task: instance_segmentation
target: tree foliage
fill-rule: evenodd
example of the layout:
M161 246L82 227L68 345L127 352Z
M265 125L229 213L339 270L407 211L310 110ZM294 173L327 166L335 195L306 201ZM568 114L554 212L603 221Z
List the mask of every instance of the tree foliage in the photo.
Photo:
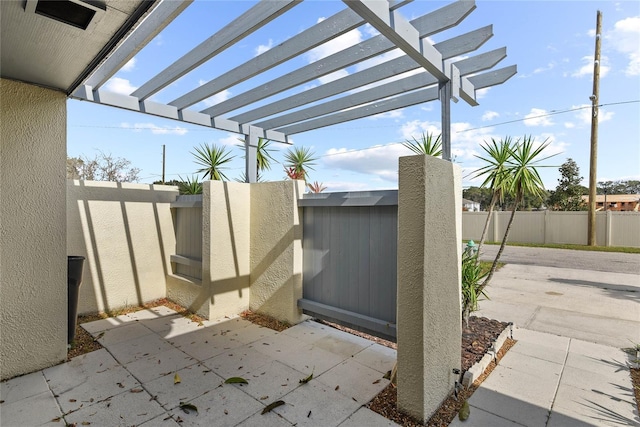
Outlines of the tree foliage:
M604 181L598 182L596 188L597 194L605 194L605 189L607 194L640 194L640 180L619 180L615 181Z
M131 162L127 159L113 156L100 151L95 157L91 159L85 156L73 157L67 157L66 169L67 175L67 179L73 179L99 181L126 182L137 182L139 179L140 168L131 167Z
M578 211L585 210L587 207L582 198L584 191L584 187L580 184L583 178L580 174L579 168L576 162L572 159L568 157L567 161L560 166L559 171L561 175L558 180L558 184L555 191L552 191L546 203L550 209L562 211Z

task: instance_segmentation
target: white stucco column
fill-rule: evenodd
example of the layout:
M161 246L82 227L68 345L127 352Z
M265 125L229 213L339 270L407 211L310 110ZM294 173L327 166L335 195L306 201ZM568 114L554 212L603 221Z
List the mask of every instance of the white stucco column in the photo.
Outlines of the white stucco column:
M447 161L428 156L400 157L399 165L398 262L397 306L398 378L398 407L421 420L428 419L450 394L458 377L452 370L460 368L461 322L461 229L462 203L461 172L459 166Z
M251 286L250 309L292 324L300 322L303 318L302 312L297 306L298 299L302 298L302 209L298 207L298 199L304 191L304 181L286 181L251 184Z
M65 162L66 158L66 95L61 92L0 78L0 237L0 380L55 365L66 358L67 332L66 190Z

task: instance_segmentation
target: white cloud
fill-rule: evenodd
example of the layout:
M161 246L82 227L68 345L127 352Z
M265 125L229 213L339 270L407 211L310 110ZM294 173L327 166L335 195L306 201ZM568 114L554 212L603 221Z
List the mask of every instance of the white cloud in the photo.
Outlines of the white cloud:
M571 76L579 78L587 76L593 76L594 66L594 56L592 55L582 57L583 66L571 74ZM601 54L600 72L599 74L601 78L605 77L608 73L610 71L610 67L608 65L608 57Z
M269 50L273 47L273 40L271 39L269 39L266 45L259 45L255 50L255 56L257 56Z
M128 72L131 71L135 68L136 62L137 61L135 57L133 57L121 68L121 72L122 71Z
M325 84L338 79L345 77L350 74L345 70L344 69L342 70L338 70L324 76L319 77L318 80L323 84Z
M482 116L482 121L490 121L494 119L499 117L501 115L497 112L488 110Z
M554 67L555 69L555 64L553 63L548 63L546 67L541 67L534 69L533 73L535 74L539 74L544 72L552 70Z
M547 111L543 109L532 108L529 114L525 115L524 126L539 126L546 127L554 125L554 123L548 115Z
M397 182L398 158L401 156L410 155L410 151L401 144L395 144L391 145L381 145L375 146L369 149L357 151L351 151L345 148L331 148L325 153L329 156L323 158L323 163L327 168L340 169L363 174L373 175L378 178L393 183ZM331 191L338 191L333 186Z
M230 98L231 92L227 89L226 89L202 101L206 107L211 107ZM200 79L198 83L200 87L208 81Z
M640 16L626 18L615 23L613 31L609 34L605 34L605 39L612 44L615 50L627 56L628 62L624 72L628 76L636 76L640 75Z
M230 133L225 137L221 138L219 138L217 142L220 144L227 146L237 146L243 144L243 140L242 135Z
M132 85L129 80L117 77L112 77L105 85L105 89L112 92L125 95L129 95L137 89L137 87Z
M478 100L482 99L487 96L491 88L492 87L488 87L482 89L476 90L475 97L476 100Z
M361 42L363 39L362 34L358 29L354 29L311 50L305 56L310 63L314 62ZM321 18L318 22L321 22Z
M568 129L575 128L575 124L572 122L565 122L564 125L564 127Z
M144 130L150 130L153 134L160 135L184 135L188 133L188 131L186 128L178 126L173 127L169 126L159 126L152 123L136 123L132 125L125 122L121 123L121 127L127 129L131 129L136 132L140 132Z

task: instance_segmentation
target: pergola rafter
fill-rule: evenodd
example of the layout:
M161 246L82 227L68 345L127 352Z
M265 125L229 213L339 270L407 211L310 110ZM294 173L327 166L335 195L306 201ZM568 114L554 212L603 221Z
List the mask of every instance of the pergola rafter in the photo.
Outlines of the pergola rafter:
M490 26L432 44L427 37L457 26L476 8L474 0L460 0L409 21L399 12L410 0L396 1L344 0L347 8L295 35L279 45L218 76L164 104L152 101L150 97L237 43L255 31L280 17L299 4L302 0L262 0L187 53L128 95L114 94L100 87L193 0L174 1L162 0L136 29L72 95L76 98L245 135L248 183L256 180L255 158L259 137L289 143L287 136L439 99L442 107L443 158L450 159L450 101L461 98L471 105L476 105L475 90L503 83L516 73L516 66L490 70L506 56L506 47L462 59L455 58L475 51L494 35ZM262 83L200 111L189 108L204 100L258 76L364 24L370 24L379 34L310 64L302 66L267 82ZM328 75L390 52L397 49L401 52L401 56L296 94L278 98L280 94ZM266 104L254 105L266 99Z

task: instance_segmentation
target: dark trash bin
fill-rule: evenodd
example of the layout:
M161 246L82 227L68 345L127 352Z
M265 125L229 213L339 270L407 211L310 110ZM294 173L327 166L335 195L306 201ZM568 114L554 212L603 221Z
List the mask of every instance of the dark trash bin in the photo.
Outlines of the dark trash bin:
M75 331L77 322L78 302L79 289L82 282L83 269L85 257L81 256L68 256L68 344L72 343L75 337Z

